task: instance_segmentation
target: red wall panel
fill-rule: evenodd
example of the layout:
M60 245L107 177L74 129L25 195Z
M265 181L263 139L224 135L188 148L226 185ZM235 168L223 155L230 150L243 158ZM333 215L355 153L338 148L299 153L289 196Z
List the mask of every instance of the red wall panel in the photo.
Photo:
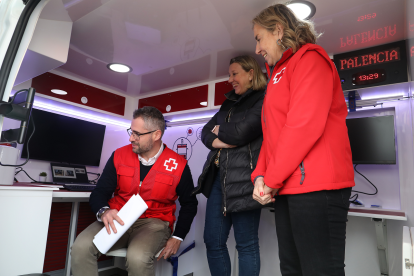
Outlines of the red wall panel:
M174 112L186 110L196 109L206 107L199 103L208 101L208 85L201 86L183 90L160 95L146 98L140 99L138 104L138 108L141 108L145 106L152 106L157 108L163 113ZM171 106L171 110L167 111L167 106Z
M96 215L92 213L90 206L88 202L81 202L79 205L79 214L78 219L76 232L76 236L77 236L85 229L91 224L96 221Z
M69 231L71 214L72 203L68 202L53 202L51 208L50 220L47 240L43 272L48 272L57 270L64 269L65 265L67 248Z
M223 81L215 84L215 89L214 104L215 106L222 105L222 104L226 98L224 95L232 90L233 90L233 86L227 81Z
M93 214L91 210L90 206L88 202L81 202L79 208L79 213L77 225L76 236L77 236L85 229L91 224L96 221L96 214ZM102 255L98 260L98 261L102 261L114 258L112 257L108 257L104 255Z
M36 93L47 95L52 97L79 104L124 116L126 98L125 97L118 95L75 81L50 73L46 73L36 77L32 81L32 87L36 89ZM66 95L59 95L51 92L52 89L61 89L69 93ZM86 97L88 101L85 105L81 101L81 97Z
M63 269L65 268L66 257L69 233L72 204L71 202L53 202L51 208L50 220L47 241L43 273ZM96 216L92 212L88 202L81 202L79 208L79 213L76 232L77 237L82 231L96 220ZM104 255L97 261L112 259L112 257L108 257Z

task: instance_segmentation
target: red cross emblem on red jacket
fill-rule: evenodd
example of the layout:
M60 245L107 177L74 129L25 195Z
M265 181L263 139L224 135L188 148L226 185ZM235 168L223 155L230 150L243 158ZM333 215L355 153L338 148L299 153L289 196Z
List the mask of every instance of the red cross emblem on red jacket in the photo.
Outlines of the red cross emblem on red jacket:
M284 67L280 72L276 73L274 79L273 77L274 83L274 84L278 83L282 77L285 71L286 67Z
M166 170L170 171L171 172L176 169L177 169L178 163L176 163L176 160L172 158L169 158L169 160L166 160L164 163L165 168L166 166Z

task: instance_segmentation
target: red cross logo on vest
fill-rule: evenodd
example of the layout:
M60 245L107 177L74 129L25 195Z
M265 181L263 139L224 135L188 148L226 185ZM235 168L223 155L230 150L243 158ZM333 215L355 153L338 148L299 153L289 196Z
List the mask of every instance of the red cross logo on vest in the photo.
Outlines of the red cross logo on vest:
M282 77L285 71L285 67L286 68L285 66L279 73L277 73L273 79L274 80L274 84L278 83Z
M172 172L172 171L177 169L178 163L176 163L176 160L172 158L169 158L169 160L165 160L164 166L165 166L168 171Z

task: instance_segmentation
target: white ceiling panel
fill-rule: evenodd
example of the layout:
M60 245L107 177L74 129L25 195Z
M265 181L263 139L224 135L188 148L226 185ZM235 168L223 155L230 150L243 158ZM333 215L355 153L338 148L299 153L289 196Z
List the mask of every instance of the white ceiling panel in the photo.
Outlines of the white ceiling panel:
M66 72L84 77L100 84L107 85L132 96L144 95L157 91L196 82L213 80L227 75L229 59L240 54L251 54L262 64L262 58L254 54L255 42L253 37L251 21L256 14L275 2L267 0L176 0L172 1L158 0L63 0L70 17L74 21L68 62L60 68ZM317 31L323 33L318 42L331 55L379 45L406 39L410 29L414 35L414 20L407 17L407 0L312 0L317 10L313 19ZM134 70L124 75L107 70L106 65L114 62L126 64Z

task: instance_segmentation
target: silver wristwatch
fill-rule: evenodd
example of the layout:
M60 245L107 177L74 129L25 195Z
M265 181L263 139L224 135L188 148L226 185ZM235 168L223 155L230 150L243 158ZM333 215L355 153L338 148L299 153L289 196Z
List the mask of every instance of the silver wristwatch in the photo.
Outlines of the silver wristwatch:
M102 216L108 209L109 211L109 207L103 207L99 209L98 213L98 217L100 220Z

